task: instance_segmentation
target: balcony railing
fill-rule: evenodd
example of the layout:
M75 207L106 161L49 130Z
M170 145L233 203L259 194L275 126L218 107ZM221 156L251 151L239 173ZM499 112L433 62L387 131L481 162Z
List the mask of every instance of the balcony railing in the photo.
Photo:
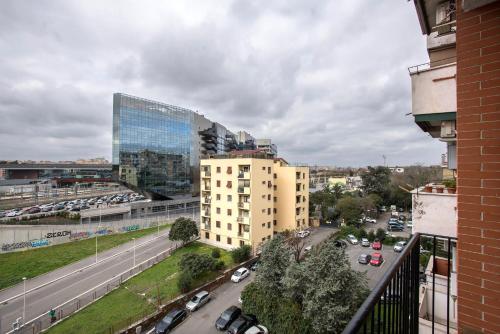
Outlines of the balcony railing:
M241 179L250 179L250 174L251 173L247 172L240 171L238 175L238 178Z
M452 295L451 268L452 268L451 257L452 252L451 245L457 239L445 236L427 235L416 233L409 241L401 253L391 265L387 271L358 310L344 330L343 334L366 333L417 333L421 332L444 333L455 332L456 324L453 319L456 311L450 307L456 297ZM420 255L427 256L432 252L432 273L428 274L430 282L426 279L426 275L420 272ZM421 311L422 307L418 301L426 299L421 296L420 288L422 285L427 288L422 291L431 295L428 297L429 305L424 315ZM445 287L440 290L436 288L436 276L444 277L441 281ZM443 262L440 269L436 261L436 255L440 255ZM422 250L421 243L425 244L431 251ZM438 245L443 246L438 249Z
M250 208L250 202L238 202L238 206L240 209L249 210Z
M241 194L250 194L250 187L243 187L239 186L238 189L238 193Z

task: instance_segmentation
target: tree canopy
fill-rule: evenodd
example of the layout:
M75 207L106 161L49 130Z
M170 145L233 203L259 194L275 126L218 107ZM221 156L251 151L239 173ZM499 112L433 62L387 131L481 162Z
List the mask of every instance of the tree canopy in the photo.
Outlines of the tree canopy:
M391 171L386 167L379 166L375 167L368 166L368 171L361 175L363 185L362 188L365 194L377 194L383 198L387 198L389 188Z
M198 235L198 228L195 222L188 218L180 217L175 220L169 232L169 239L173 241L182 241L183 244L187 242L192 238Z

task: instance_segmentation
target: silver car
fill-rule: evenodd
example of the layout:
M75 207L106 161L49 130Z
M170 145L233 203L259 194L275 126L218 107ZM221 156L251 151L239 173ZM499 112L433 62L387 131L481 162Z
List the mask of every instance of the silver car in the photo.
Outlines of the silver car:
M205 304L210 300L210 294L206 291L201 291L192 298L186 305L186 309L192 312L195 311L201 307Z
M364 247L369 247L370 245L370 243L368 239L366 238L362 238L361 241L361 245Z
M397 242L394 246L394 248L393 248L395 252L401 252L405 246L406 245L406 241L401 241Z

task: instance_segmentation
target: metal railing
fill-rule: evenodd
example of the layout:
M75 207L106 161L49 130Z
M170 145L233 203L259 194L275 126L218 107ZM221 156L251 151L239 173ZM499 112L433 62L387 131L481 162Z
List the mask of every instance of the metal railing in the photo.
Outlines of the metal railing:
M410 240L398 257L393 263L344 329L343 334L360 333L419 333L419 329L425 327L431 333L450 333L456 329L456 324L450 319L456 312L450 308L450 301L455 299L451 292L452 244L457 239L447 236L429 235L416 233ZM426 272L420 271L420 263L428 261ZM445 307L441 304L446 295L446 314L442 311ZM439 306L435 294L441 294ZM426 295L430 295L430 303L425 303ZM422 248L422 244L431 249L430 251ZM427 304L431 305L429 310L424 310ZM437 284L441 285L442 289L437 289ZM440 260L442 265L437 265ZM435 282L440 279L440 283Z

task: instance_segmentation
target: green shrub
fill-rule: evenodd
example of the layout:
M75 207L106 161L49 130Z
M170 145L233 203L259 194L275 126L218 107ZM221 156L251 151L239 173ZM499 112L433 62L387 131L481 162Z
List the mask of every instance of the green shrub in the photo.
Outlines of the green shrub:
M216 262L215 266L215 270L223 270L225 268L225 264L223 260L220 260Z
M217 248L213 248L215 249L212 249L211 255L212 257L218 259L216 258L220 258L220 250Z
M212 257L207 254L188 253L183 255L179 263L179 266L182 272L189 272L191 276L195 279L199 277L204 273L208 271L211 271L215 269L216 261Z
M179 289L182 293L186 293L192 289L193 282L193 278L190 272L188 271L182 271L180 274L177 284Z
M385 230L381 228L378 228L376 231L375 235L376 239L383 241L386 237Z
M249 259L251 255L251 247L248 245L243 245L243 246L236 248L231 251L231 255L235 263L240 263L245 261Z
M370 242L373 242L374 241L376 237L374 232L373 230L369 230L371 231L369 232L367 237Z

